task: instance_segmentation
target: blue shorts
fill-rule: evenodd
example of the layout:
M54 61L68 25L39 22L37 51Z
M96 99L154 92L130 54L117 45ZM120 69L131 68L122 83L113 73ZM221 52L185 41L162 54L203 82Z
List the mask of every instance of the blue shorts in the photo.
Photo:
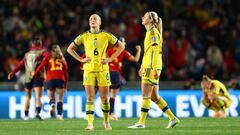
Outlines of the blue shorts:
M30 81L32 82L26 83L25 84L25 88L30 89L31 89L35 87L42 87L43 85L43 81L45 80L41 79L36 79L34 78Z
M65 86L64 81L65 80L59 79L53 79L51 80L50 80L46 82L47 84L47 89L54 90L57 88L61 88L60 89L64 88L64 84Z
M119 89L121 85L121 76L119 72L117 71L110 71L110 75L112 86L111 84L110 88L115 89Z

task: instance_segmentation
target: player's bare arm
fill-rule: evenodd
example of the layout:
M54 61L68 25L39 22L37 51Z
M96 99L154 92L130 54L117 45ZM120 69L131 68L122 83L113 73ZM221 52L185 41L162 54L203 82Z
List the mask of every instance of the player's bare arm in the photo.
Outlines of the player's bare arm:
M140 58L141 50L141 46L139 45L136 46L136 51L137 51L135 56L132 56L128 59L129 61L138 62Z
M124 44L126 43L119 41L118 41L116 45L117 45L117 51L116 49L115 53L112 54L111 57L105 58L107 59L103 59L102 58L101 63L104 64L111 62L120 55L120 53L124 50L125 46Z
M85 63L92 61L91 60L91 58L89 57L83 58L78 55L75 50L76 50L77 46L76 48L76 45L72 42L67 49L67 52L73 57L80 62Z

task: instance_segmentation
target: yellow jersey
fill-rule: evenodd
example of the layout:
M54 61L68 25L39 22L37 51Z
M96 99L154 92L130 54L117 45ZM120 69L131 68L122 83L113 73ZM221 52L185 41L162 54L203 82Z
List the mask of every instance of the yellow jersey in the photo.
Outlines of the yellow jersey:
M100 32L95 34L90 32L91 31L88 31L81 34L76 38L74 40L74 44L78 46L83 45L85 49L85 53L86 57L90 57L91 59L91 61L87 63L84 64L83 69L84 70L91 72L95 72L106 71L109 69L108 64L103 64L101 63L101 59L107 59L106 52L109 44L113 45L117 44L118 40L115 36L107 32L101 31Z
M224 85L224 83L223 85L220 81L216 80L212 80L211 83L212 83L212 87L210 88L210 92L213 93L214 93L218 96L223 96L230 100L232 100L230 98L230 94L229 93Z
M162 68L162 36L157 29L158 28L153 27L148 31L146 33L144 41L144 54L142 62L141 68L149 68L153 70L161 70Z

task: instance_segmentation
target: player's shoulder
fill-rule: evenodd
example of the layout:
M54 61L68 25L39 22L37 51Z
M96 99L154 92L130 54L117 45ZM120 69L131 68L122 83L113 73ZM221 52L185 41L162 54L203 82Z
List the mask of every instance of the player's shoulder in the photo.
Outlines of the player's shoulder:
M108 36L113 36L113 34L105 30L101 30L101 33Z
M85 31L82 33L78 34L77 38L81 38L80 37L82 38L85 37L85 36L90 34L90 31L88 30L86 31Z
M79 34L80 37L85 36L90 34L92 33L88 30L84 31L83 33Z
M221 81L215 80L211 80L212 83L219 83Z
M212 80L211 82L216 85L223 85L223 83L218 80Z
M150 30L150 34L153 35L159 34L159 32L157 28L156 27L152 27Z

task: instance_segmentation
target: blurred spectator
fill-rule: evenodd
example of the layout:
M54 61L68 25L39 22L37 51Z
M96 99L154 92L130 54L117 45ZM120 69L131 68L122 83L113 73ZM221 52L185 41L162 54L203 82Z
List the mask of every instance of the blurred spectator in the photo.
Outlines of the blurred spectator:
M218 49L215 45L211 45L207 50L207 61L210 65L211 67L217 70L221 70L221 69L223 65L223 57L221 52L219 48Z
M15 56L17 55L13 53L9 53L7 58L5 60L3 64L4 66L5 71L8 73L9 73L14 69L15 69L20 60ZM17 78L20 74L20 73L19 71L16 75ZM17 81L15 79L12 80Z
M0 60L8 66L0 67L0 81L6 81L5 76L9 69L9 59L12 64L12 53L17 57L13 59L22 58L24 53L28 50L29 45L29 41L34 34L42 34L45 48L49 48L52 44L57 43L63 48L66 48L78 34L84 32L89 28L88 23L88 16L93 13L98 13L102 18L102 25L104 29L111 32L115 35L126 37L127 47L128 51L134 54L135 48L134 44L143 44L144 36L144 30L141 24L141 18L146 11L156 11L163 20L164 38L163 56L165 68L162 75L166 76L165 80L189 80L193 79L200 80L203 73L209 73L221 80L233 78L240 66L240 11L238 5L240 5L240 1L222 0L211 0L213 1L203 0L198 1L190 0L185 1L169 0L129 0L96 0L70 0L66 1L62 0L52 0L54 1L44 0L39 1L31 0L2 0L0 3L0 19L2 20L0 26ZM79 63L66 54L66 59L71 70L69 72L70 80L81 80L79 67ZM124 62L124 68L129 69L123 76L128 80L138 80L137 73L140 63L132 66L128 62ZM210 46L215 43L218 46Z
M186 81L186 82L183 89L190 90L195 90L196 88L196 84L195 79L191 78L193 79L191 79L188 81Z

